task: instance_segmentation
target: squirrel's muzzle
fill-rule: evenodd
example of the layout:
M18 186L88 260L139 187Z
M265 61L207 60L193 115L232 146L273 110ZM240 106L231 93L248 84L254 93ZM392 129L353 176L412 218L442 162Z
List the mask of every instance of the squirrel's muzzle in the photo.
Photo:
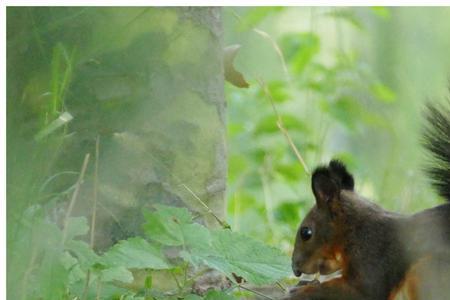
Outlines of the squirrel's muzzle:
M300 263L298 261L294 260L292 262L292 268L293 272L296 277L300 277L302 274L302 272L299 266L300 266Z

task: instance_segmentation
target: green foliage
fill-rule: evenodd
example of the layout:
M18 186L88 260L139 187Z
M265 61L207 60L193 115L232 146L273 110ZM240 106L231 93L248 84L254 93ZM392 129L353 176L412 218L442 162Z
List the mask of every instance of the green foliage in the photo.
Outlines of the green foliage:
M238 29L241 30L248 30L254 27L264 19L270 15L281 11L285 8L283 7L270 7L266 6L268 7L256 7L248 10L248 11L242 19L242 20L239 25Z
M364 30L364 26L362 22L358 16L356 14L354 10L350 9L335 9L328 13L327 15L331 17L344 20L355 27L356 28L360 30Z
M57 225L41 220L37 214L35 227L30 229L36 242L30 258L16 257L28 262L29 277L24 278L26 288L20 291L26 299L71 299L87 293L92 300L100 293L102 297L110 298L117 294L130 299L142 299L158 295L158 299L173 299L155 285L151 273L163 270L176 273L180 270L185 273L191 268L189 277L184 279L175 294L186 299L235 299L231 295L216 291L209 292L203 297L188 294L192 281L207 268L212 268L224 274L229 280L234 281L234 274L241 276L248 282L259 285L275 282L289 274L289 259L277 249L270 247L259 241L227 229L210 229L193 221L192 215L187 209L162 205L155 205L156 210L145 213L146 223L142 226L150 241L140 237L133 237L119 242L100 255L94 252L88 243L80 239L90 231L85 217L68 218L66 229L60 230ZM142 285L136 283L137 270L145 271L146 275ZM140 286L131 295L129 291L124 292L121 288L124 284ZM172 252L177 247L177 256L166 256L170 248ZM27 238L31 232L23 231L22 236ZM96 285L103 286L101 290L96 289Z
M110 249L102 256L101 263L107 266L123 267L128 268L136 268L141 269L145 268L156 269L169 269L170 265L166 261L159 248L154 245L150 244L142 238L135 237L124 241L121 241Z
M289 274L289 259L278 250L267 246L262 243L247 236L225 229L209 230L205 227L192 222L192 217L185 208L177 208L158 205L158 210L154 212L145 214L147 222L144 226L145 233L153 240L167 246L181 246L183 250L180 255L189 262L197 266L204 264L221 272L233 281L233 273L244 278L249 282L260 285L274 282ZM164 230L155 229L164 226Z
M311 24L331 24L327 33L323 33L318 27L292 26L285 30L274 30L269 26L261 27L280 48L283 58L279 60L283 74L266 80L264 88L255 84L247 90L229 89L229 183L229 209L230 223L241 231L264 238L268 243L279 245L288 252L292 250L292 244L296 228L308 209L313 203L309 178L277 124L280 118L293 142L310 168L327 161L332 157L340 158L347 163L358 179L362 178L360 153L368 134L376 132L391 132L390 121L384 113L396 103L397 95L390 85L383 82L369 67L367 59L359 50L345 42L349 34L357 39L368 30L367 15L387 16L390 10L382 8L359 9L347 8L334 8L318 9L314 8L308 13L299 9L296 13L299 18L310 18ZM250 45L255 52L262 48L272 48L273 53L279 53L272 43L261 45ZM288 14L279 13L281 22L288 18ZM271 96L265 95L266 88ZM262 74L254 74L258 79Z
M8 8L8 79L8 296L12 299L51 299L228 300L250 295L248 291L239 291L236 276L243 276L246 285L269 285L290 275L289 259L297 226L313 203L309 177L276 124L280 119L310 169L334 156L344 161L355 175L357 189L365 195L396 210L422 208L436 200L420 184L423 176L410 168L421 160L408 154L412 144L419 149L414 128L419 123L411 111L419 106L417 98L431 94L411 82L424 82L428 89L437 88L429 82L440 80L412 76L416 69L428 75L435 66L424 64L435 44L429 42L422 56L416 54L430 34L418 27L411 27L414 13L383 7L361 8L304 8L258 7L223 9L226 44L242 43L242 49L235 62L251 86L244 90L226 86L227 116L214 105L224 94L211 83L221 82L222 71L216 57L206 51L211 36L220 36L221 28L203 28L208 20L191 18L191 8L180 14L170 9L136 8L102 10L98 8L31 8L19 14L19 8ZM125 212L126 220L114 221L118 231L96 233L113 237L114 245L93 250L89 240L90 229L86 217L65 217L65 203L74 190L80 161L85 152L91 152L97 134L102 136L100 173L110 181L100 183L101 199L98 210L110 215ZM234 230L205 227L202 212L176 207L189 202L177 189L167 189L167 182L196 182L199 187L216 188L209 180L215 169L203 156L193 157L199 151L206 156L218 150L206 135L224 132L223 123L210 123L212 116L227 120L228 132L228 221ZM232 288L193 295L191 286L210 267L226 277ZM92 164L90 164L81 198L91 205ZM433 25L436 35L434 40L445 41L446 31ZM123 207L130 203L144 211L144 218ZM143 186L139 191L127 189L137 182ZM430 13L419 13L438 24ZM410 32L421 38L419 42L413 40ZM209 188L200 198L211 196ZM441 20L447 20L449 15L442 12ZM257 85L261 77L267 86ZM404 66L400 73L393 67ZM444 58L438 64L445 68ZM270 97L279 115L274 112Z
M320 49L320 39L315 33L305 32L307 33L289 34L284 35L280 43L284 51L284 55L289 62L289 65L294 73L301 73L319 51Z
M244 278L247 281L259 285L272 283L285 277L290 274L290 260L277 249L268 247L261 242L240 234L234 233L228 230L216 230L211 232L210 244L202 244L201 247L192 247L191 258L194 262L201 261L207 264L207 265L224 273L228 278L233 279L233 273Z

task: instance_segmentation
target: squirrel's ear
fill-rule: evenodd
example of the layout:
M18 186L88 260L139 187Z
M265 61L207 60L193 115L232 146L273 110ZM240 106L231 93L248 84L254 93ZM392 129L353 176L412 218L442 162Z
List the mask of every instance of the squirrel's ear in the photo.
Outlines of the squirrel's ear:
M331 172L333 177L337 182L339 186L340 189L350 190L354 190L354 181L353 177L347 170L345 166L341 161L337 160L331 160L329 164L329 169Z
M339 190L339 186L335 181L329 169L324 167L320 167L322 168L317 168L314 172L312 176L312 189L315 196L317 205L319 208L323 208L329 206L331 200L338 197Z

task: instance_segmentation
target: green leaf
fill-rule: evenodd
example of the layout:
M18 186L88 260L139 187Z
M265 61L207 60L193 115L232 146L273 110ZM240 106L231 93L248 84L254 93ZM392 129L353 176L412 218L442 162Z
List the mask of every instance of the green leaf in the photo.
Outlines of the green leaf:
M244 235L227 230L216 230L211 233L211 243L209 247L193 248L191 253L194 259L200 260L209 266L224 273L228 278L232 279L234 273L245 278L248 282L259 285L272 283L290 274L290 260L277 249L268 246L261 242Z
M194 247L198 249L203 246L207 247L208 244L210 240L210 234L209 230L205 227L199 224L195 223L191 224L190 224L183 226L181 230L182 232L184 243L185 246L191 248L195 248Z
M300 216L299 212L302 206L302 204L299 200L295 202L286 202L282 203L276 207L274 213L275 219L281 222L290 224L291 225L297 226L300 218Z
M278 119L276 115L271 114L271 115L264 117L258 122L254 131L255 134L278 133L280 130L277 125ZM284 126L287 130L293 130L301 132L308 132L308 126L303 122L299 120L299 117L291 114L281 114L281 118Z
M234 300L238 299L231 295L221 291L211 290L212 291L208 291L204 298L204 300Z
M272 81L267 83L267 87L270 93L270 94L275 102L283 102L291 98L291 96L288 90L286 83L282 81ZM265 92L261 89L258 94L262 99L265 95Z
M71 121L73 120L73 116L69 113L65 112L60 115L60 116L38 132L34 137L36 141L40 141L41 140L45 137L49 135L58 129L61 128L66 125Z
M281 174L282 176L288 180L294 181L298 181L301 177L305 175L305 172L302 166L296 162L290 162L292 163L287 163L283 164L281 163L274 165L274 167L277 173Z
M148 275L147 275L145 279L144 286L147 289L151 289L153 284L152 275L150 274Z
M341 123L351 130L356 130L356 122L355 118L361 117L360 112L360 107L358 103L349 98L342 98L334 102L323 101L319 104L321 104L321 109L329 114Z
M381 83L376 83L371 86L371 90L378 100L388 103L394 102L396 100L396 96L395 92L385 85Z
M89 225L88 227L87 221L85 217L70 217L67 224L67 231L66 240L70 240L74 238L75 237L81 236L87 234L89 230Z
M336 9L326 14L328 16L344 20L355 27L356 28L360 30L364 30L364 26L362 22L358 17L353 10L349 9Z
M184 296L184 300L202 300L203 298L197 295L194 294L191 294L187 295L185 298Z
M69 240L65 245L65 249L72 253L76 256L82 267L82 268L86 270L96 263L98 263L100 259L100 258L90 247L86 242L82 241L73 240Z
M136 237L121 241L106 252L101 259L101 263L107 266L122 266L128 268L140 268L163 269L169 269L170 265L166 261L159 248L138 237Z
M240 23L239 24L238 30L247 30L254 27L258 24L265 18L270 15L274 13L282 11L285 7L253 7L255 8L250 8L247 13L243 16Z
M182 231L182 227L188 224L192 223L192 216L186 208L171 207L162 205L156 205L157 211L153 212L144 212L146 222L143 226L144 231L149 238L164 245L175 246L183 245L184 241Z
M391 13L389 9L390 8L379 6L375 7L371 7L371 11L377 16L384 19L388 19L391 17Z
M158 206L158 211L146 214L147 223L144 227L145 231L155 240L170 245L183 246L184 250L180 254L185 260L196 265L203 263L224 273L228 278L233 278L232 273L242 276L251 283L260 284L271 283L289 274L289 259L278 250L246 236L223 229L211 232L205 227L196 223L192 223L192 217L186 209L163 206ZM128 255L136 260L137 255ZM119 260L114 256L114 260Z
M281 41L281 46L285 55L286 59L291 63L294 73L302 73L305 68L312 60L315 55L319 52L320 48L320 40L318 36L312 33L307 32L309 33L291 34L284 35Z
M69 273L64 266L62 256L62 252L50 250L45 253L44 258L40 266L37 274L38 282L36 282L39 293L42 299L55 300L59 300L64 298L63 296L65 293L66 287L69 279L68 275Z
M100 272L101 280L103 282L121 281L122 282L129 283L133 282L133 276L131 272L129 270L122 266L117 266L119 267L114 267L105 269Z

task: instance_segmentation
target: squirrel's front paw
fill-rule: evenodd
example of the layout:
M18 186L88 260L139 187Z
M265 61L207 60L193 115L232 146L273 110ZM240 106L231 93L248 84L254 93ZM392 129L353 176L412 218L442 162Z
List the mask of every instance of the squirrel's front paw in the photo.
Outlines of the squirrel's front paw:
M282 300L311 300L311 299L308 295L307 290L311 289L312 287L320 285L320 283L317 279L312 281L301 281L295 286L289 289L289 295L285 296Z

